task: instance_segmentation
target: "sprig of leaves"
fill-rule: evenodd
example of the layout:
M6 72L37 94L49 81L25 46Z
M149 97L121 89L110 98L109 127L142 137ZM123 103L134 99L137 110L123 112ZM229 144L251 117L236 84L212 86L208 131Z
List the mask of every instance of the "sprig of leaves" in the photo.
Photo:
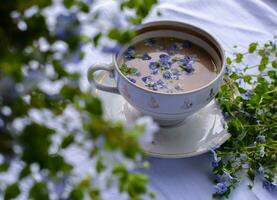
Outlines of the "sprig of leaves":
M262 178L264 186L270 190L277 187L277 98L277 76L276 72L277 52L277 45L276 40L261 45L256 42L249 44L248 52L242 53L235 53L233 59L228 57L226 61L228 65L225 77L225 84L221 86L217 99L223 112L226 117L228 131L232 136L226 143L216 150L216 160L212 163L215 163L213 170L217 177L216 182L216 189L215 197L228 196L239 181L241 177L248 176L252 182L248 185L251 189L254 179L258 176ZM247 61L253 56L260 61L256 64L249 66ZM221 178L229 174L229 180Z

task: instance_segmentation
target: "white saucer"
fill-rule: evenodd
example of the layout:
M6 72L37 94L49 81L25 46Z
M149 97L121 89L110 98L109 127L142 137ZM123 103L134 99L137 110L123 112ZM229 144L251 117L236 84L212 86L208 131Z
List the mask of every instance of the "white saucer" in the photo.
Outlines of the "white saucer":
M223 116L219 107L214 100L212 102L195 114L188 118L181 124L175 127L161 127L158 133L156 133L152 142L153 143L143 144L143 147L147 154L154 157L171 158L177 158L190 157L205 153L212 147L217 147L224 143L230 136L223 127L225 122ZM141 115L137 111L125 101L123 97L119 95L105 92L98 90L94 90L102 100L105 116L110 119L122 120L128 123L129 122L134 120ZM110 79L106 72L98 74L97 80L107 85L114 84L114 80Z

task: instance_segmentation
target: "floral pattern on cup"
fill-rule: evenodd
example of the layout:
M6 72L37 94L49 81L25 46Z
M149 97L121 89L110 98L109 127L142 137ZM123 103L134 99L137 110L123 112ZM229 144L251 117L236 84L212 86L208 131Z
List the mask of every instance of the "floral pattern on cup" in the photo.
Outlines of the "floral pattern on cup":
M192 107L193 105L193 104L190 100L186 99L184 99L183 106L182 104L181 109L186 110Z
M215 95L214 90L215 89L211 88L209 95L206 100L209 101L211 101L214 97Z
M154 97L151 97L148 103L149 107L155 109L159 108L160 107L159 104Z

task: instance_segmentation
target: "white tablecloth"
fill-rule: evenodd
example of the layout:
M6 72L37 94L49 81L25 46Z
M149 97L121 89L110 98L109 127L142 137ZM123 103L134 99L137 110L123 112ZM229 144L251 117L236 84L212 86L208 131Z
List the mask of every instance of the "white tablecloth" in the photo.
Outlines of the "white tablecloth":
M206 30L215 36L222 44L226 51L227 55L231 53L234 45L246 48L248 44L254 41L258 41L262 42L272 39L274 35L277 35L277 0L269 0L265 1L253 0L230 0L226 1L218 0L165 0L160 3L157 8L161 11L163 17L157 18L154 11L147 21L159 19L172 19L192 24L200 27ZM212 182L211 163L211 157L208 153L203 155L191 158L177 159L166 159L150 158L151 168L146 172L150 177L150 186L156 193L156 199L161 200L205 200L212 199L212 194L214 190ZM270 193L262 188L261 180L256 181L252 191L247 188L248 179L244 179L234 191L230 195L230 200L270 200L277 199L277 191Z

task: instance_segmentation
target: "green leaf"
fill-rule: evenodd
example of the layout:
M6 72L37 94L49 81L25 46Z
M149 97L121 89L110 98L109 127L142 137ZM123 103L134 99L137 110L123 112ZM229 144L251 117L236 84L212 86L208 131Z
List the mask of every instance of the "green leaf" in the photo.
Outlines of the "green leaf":
M227 57L226 62L229 66L232 62L231 58L229 57Z
M19 183L15 183L10 185L6 188L4 198L4 200L7 200L15 198L21 193L21 191L18 184Z
M249 83L251 82L252 78L250 75L245 75L243 78L244 82Z
M100 32L96 34L93 38L93 42L95 46L98 46L99 41L102 36L102 33Z
M90 8L86 3L79 1L78 4L77 4L80 10L85 13L89 13L90 9Z
M137 68L127 66L125 63L121 65L120 70L125 76L129 75L133 75L138 72Z
M250 169L252 168L248 169L247 174L251 181L254 181L255 177L255 175L252 169Z
M242 61L243 57L244 57L242 53L237 53L236 56L236 60L235 58L236 63L240 63Z
M270 70L267 72L269 77L276 80L277 78L277 77L276 73L277 75L276 71L272 70Z
M71 135L66 136L63 140L61 144L61 148L63 148L63 149L68 147L69 145L73 143L75 138L74 135L70 134Z
M30 172L30 168L28 165L24 167L21 171L19 175L19 178L20 180L24 178L29 175L31 171Z
M258 67L259 72L260 71L264 71L266 69L266 65L264 64L260 64Z
M275 61L272 61L272 66L273 68L277 68L277 60L273 60Z
M65 7L69 9L70 8L76 3L76 0L63 0L63 3Z
M49 196L48 195L49 193L46 183L42 182L36 182L29 191L29 198L33 200L49 200Z
M257 48L258 44L256 41L255 43L251 43L249 46L248 51L249 53L253 53Z
M263 57L262 58L260 62L260 65L267 65L269 62L269 58L265 56Z
M80 200L84 198L84 196L83 192L81 188L77 187L78 188L74 188L71 192L70 195L70 199L75 200Z
M104 164L102 159L100 157L97 161L96 165L96 169L98 173L101 173L104 169L105 171L106 166Z
M6 172L9 168L9 164L7 163L2 163L4 164L0 164L0 174L2 172Z

